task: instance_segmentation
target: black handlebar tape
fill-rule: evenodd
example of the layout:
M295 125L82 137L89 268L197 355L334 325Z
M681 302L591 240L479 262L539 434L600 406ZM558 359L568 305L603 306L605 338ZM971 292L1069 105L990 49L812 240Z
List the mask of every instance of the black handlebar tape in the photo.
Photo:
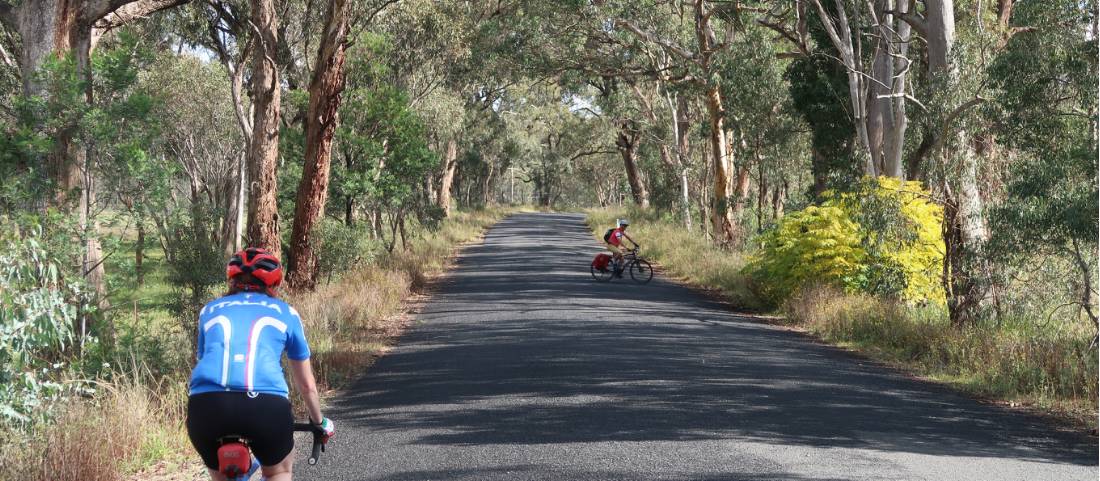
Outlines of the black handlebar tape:
M319 427L309 423L294 423L294 431L313 432L313 439L311 455L308 460L308 465L315 465L320 455L320 453L324 451L324 445L322 441L323 436L323 432Z
M321 436L317 434L314 434L314 439L312 447L312 452L310 457L308 460L308 465L315 465L320 455L320 453L323 449L323 444L321 441Z

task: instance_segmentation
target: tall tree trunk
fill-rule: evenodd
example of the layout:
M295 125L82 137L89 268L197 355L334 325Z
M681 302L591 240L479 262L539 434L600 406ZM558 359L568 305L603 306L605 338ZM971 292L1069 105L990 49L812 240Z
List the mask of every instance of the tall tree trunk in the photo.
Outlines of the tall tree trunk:
M735 199L732 198L731 191L733 178L731 154L725 128L725 113L722 104L722 98L718 85L707 87L706 104L709 116L710 128L711 157L713 168L713 203L712 222L716 239L721 244L734 244L740 241L740 230L737 225L738 220L734 212Z
M758 163L757 167L758 169L757 209L757 232L763 232L764 228L764 205L768 195L768 187L766 178L763 169L763 163Z
M681 185L681 207L683 220L686 229L691 232L693 223L689 192L690 136L691 124L687 101L684 96L679 96L674 103L669 97L669 105L672 112L674 133L676 144L677 163L680 169Z
M252 138L248 153L249 177L249 205L248 228L249 246L267 248L274 256L280 256L281 246L278 221L276 171L279 152L279 138L281 87L275 59L278 54L278 19L273 0L250 0L252 20L256 33L253 50L251 87L253 104Z
M437 193L437 205L443 209L445 216L449 216L451 212L451 192L457 168L457 160L458 156L457 145L457 139L452 138L447 141L445 149L443 170L441 178L439 190Z
M233 175L225 186L224 205L224 219L219 236L223 253L227 258L240 249L239 242L240 222L241 218L240 212L244 204L243 193L243 153L237 159Z
M953 134L948 134L950 126L945 124L944 137L937 142L945 197L944 240L948 247L944 262L949 275L945 287L949 295L948 303L950 318L957 324L969 323L977 319L988 302L989 278L989 265L982 252L989 235L984 216L984 210L978 182L978 163L980 156L976 153L972 135L965 126L955 127ZM925 0L926 9L923 27L928 47L929 70L934 80L940 83L944 88L954 90L959 83L959 67L952 55L955 39L955 22L953 0ZM955 108L965 109L965 104ZM944 122L953 121L949 116Z
M839 53L840 60L846 71L848 82L851 110L856 133L862 148L861 152L864 158L863 170L866 175L877 176L877 156L872 146L868 131L867 92L858 48L861 43L853 41L853 33L848 18L846 9L842 1L835 2L836 12L835 19L828 13L820 0L811 0L817 8L821 21L830 40Z
M319 267L311 236L318 222L323 215L327 198L333 137L339 122L338 110L345 85L345 72L344 68L350 12L350 0L330 0L314 72L309 87L310 99L306 121L306 146L303 173L298 189L296 202L287 280L292 289L314 289Z
M886 47L895 47L894 57L888 61L893 64L889 71L890 99L889 105L892 110L890 129L886 131L883 171L883 175L903 179L905 178L903 158L905 139L908 123L906 108L907 99L904 98L907 73L909 66L908 51L912 28L907 22L898 20L895 15L884 14L886 24L892 26L897 35L895 41L889 42ZM881 0L885 2L886 9L895 10L901 15L908 15L909 1ZM888 29L880 27L881 35L889 35Z
M135 268L134 267L136 282L136 286L143 286L145 273L143 268L145 239L145 223L143 216L139 216L136 225L137 236L135 244L135 250L134 254Z
M495 170L496 164L490 160L489 165L489 170L482 183L482 202L484 206L488 206L492 203L491 186L492 178L496 172Z
M637 164L637 149L641 135L636 123L631 119L622 119L620 123L616 144L623 160L634 203L644 209L649 207L649 193L639 171Z

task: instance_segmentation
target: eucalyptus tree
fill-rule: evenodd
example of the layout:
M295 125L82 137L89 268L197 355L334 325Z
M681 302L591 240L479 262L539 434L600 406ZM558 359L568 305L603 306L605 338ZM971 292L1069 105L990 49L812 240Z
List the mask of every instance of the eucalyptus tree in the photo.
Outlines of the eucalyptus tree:
M908 102L907 75L914 61L908 57L912 29L909 23L899 19L912 17L909 0L877 0L873 2L841 1L830 3L819 0L798 0L794 8L803 19L809 10L813 10L837 55L836 59L843 67L847 77L850 112L860 147L863 173L872 177L882 175L904 179L902 160L908 123L906 106ZM801 51L808 52L806 29L804 22L786 32L778 24L765 22L795 41ZM789 34L793 30L801 33L797 35Z
M1041 281L1050 284L1028 289L1042 294L1050 309L1077 307L1098 328L1096 273L1098 212L1097 155L1098 107L1096 89L1098 73L1096 25L1097 2L1059 1L1021 3L1006 17L1003 10L997 18L1005 35L1005 47L989 66L993 96L982 117L991 120L998 142L1011 151L1008 162L1004 200L991 209L990 255L1009 265L1019 278L1036 266L1035 258L1053 257L1062 259L1073 269ZM1055 285L1067 295L1047 295Z
M24 97L45 97L49 93L42 79L43 67L53 58L72 58L75 76L84 81L83 102L91 106L95 91L92 87L91 53L106 33L155 12L182 4L187 0L37 0L14 1L0 1L0 21L9 30L18 32L20 51L18 57ZM101 297L101 304L105 306L105 279L102 248L97 235L98 225L92 213L93 206L97 203L95 177L86 173L93 171L94 159L88 159L91 147L80 143L77 138L79 127L71 122L58 132L50 152L42 159L54 187L51 203L75 214L81 227L84 248L81 254L81 271Z
M501 105L509 132L517 148L518 168L523 182L532 184L538 205L549 207L559 200L567 190L566 185L575 173L578 163L590 157L595 158L615 153L612 149L615 128L610 125L607 119L577 108L558 84L549 82L536 82L526 85L509 88L511 94Z
M183 181L172 182L172 187L180 190L182 195L172 195L166 200L156 187L147 192L137 189L136 214L152 218L157 226L166 256L175 260L187 249L204 245L220 256L235 246L238 190L237 166L243 153L240 130L235 126L230 83L216 66L191 55L178 55L162 52L148 71L141 76L139 89L155 100L151 114L159 131L148 164L172 163L171 171ZM157 184L154 179L131 178L127 180L140 185L148 181L151 188ZM187 230L176 229L180 223L188 226ZM176 82L180 78L190 79L187 83ZM176 203L185 198L183 205Z

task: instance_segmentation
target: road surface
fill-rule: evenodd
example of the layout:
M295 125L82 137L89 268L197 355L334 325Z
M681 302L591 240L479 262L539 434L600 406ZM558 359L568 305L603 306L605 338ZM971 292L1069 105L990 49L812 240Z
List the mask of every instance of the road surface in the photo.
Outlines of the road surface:
M915 381L799 335L741 317L691 290L657 277L642 287L627 279L599 285L590 278L587 264L600 247L578 214L520 214L507 218L488 232L484 243L469 247L399 344L328 409L339 430L318 466L297 465L296 478L314 480L700 480L994 480L1061 481L1098 479L1096 438L1056 432L1041 420L976 402L936 385Z

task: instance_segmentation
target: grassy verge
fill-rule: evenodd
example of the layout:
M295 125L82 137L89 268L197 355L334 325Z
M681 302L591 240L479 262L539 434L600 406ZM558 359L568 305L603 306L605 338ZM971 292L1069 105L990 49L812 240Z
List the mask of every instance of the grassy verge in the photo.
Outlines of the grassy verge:
M39 481L189 480L206 478L205 471L192 452L183 427L190 344L188 336L163 305L171 294L163 275L163 266L155 256L149 260L146 284L139 288L119 291L112 303L128 314L116 314L122 349L131 353L132 362L125 372L102 376L110 381L93 381L96 393L88 397L71 397L55 410L52 422L44 423L25 433L0 429L0 479ZM443 272L460 246L475 239L512 210L494 209L475 212L456 212L436 231L411 239L406 249L378 256L374 262L310 293L289 293L284 297L301 312L311 344L318 381L323 390L339 389L365 369L392 344L403 327L410 298L424 290L431 278ZM156 363L158 376L151 375L146 363Z
M1092 343L1093 330L1086 322L1076 326L1052 326L1023 316L997 324L961 327L952 325L941 308L911 306L864 295L848 294L834 288L810 286L799 291L781 307L782 322L836 344L921 377L944 383L975 396L1048 413L1079 428L1097 430L1098 350ZM612 226L616 217L631 217L631 235L643 245L643 254L659 262L666 271L691 284L723 293L739 309L757 310L762 307L749 290L749 279L740 273L746 255L716 248L696 233L687 232L678 223L638 211L626 213L607 210L589 211L588 222L597 237Z
M629 236L642 245L641 254L646 258L659 264L663 272L695 286L719 292L737 308L749 311L759 311L763 307L749 289L745 278L740 271L745 262L741 253L717 249L698 231L687 231L683 226L636 210L626 213L603 209L587 211L587 222L600 242L606 230L615 226L616 218L628 217L632 223L628 230Z

